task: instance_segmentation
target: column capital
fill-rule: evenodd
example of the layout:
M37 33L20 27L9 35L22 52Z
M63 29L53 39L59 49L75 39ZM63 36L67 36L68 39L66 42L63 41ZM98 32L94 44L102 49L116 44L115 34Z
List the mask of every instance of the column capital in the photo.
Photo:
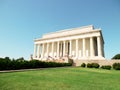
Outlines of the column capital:
M90 36L90 38L94 38L96 36Z
M93 38L94 37L90 37L91 41Z
M86 38L81 38L84 40L87 38L85 37Z
M51 42L53 44L56 42ZM48 44L49 44L49 43L48 42Z
M98 36L96 37L100 37L102 36Z
M57 41L52 41L52 43L55 43Z
M64 43L66 43L65 39L63 42Z
M71 41L72 41L72 39L68 40Z

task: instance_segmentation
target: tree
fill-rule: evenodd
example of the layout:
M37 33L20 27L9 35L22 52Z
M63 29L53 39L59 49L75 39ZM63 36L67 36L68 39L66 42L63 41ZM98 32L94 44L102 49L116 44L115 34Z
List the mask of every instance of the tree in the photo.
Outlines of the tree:
M120 59L120 54L116 54L112 59Z
M24 61L24 59L25 58L21 57L15 60L19 61Z
M6 60L10 60L10 58L8 57L3 58Z

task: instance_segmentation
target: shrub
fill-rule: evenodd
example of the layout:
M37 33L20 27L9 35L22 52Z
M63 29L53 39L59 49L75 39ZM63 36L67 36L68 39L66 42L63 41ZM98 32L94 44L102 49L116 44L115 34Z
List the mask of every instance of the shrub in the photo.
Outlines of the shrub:
M111 66L109 65L104 65L100 67L103 69L105 69L110 70L111 68Z
M92 63L92 67L95 68L99 68L100 65L97 63Z
M113 69L118 70L120 70L120 63L115 63L111 66L113 66Z
M87 64L83 63L82 62L81 67L86 67L86 65Z
M88 63L87 66L89 68L99 68L100 65L97 63Z
M92 64L90 63L88 63L87 66L88 68L92 68Z

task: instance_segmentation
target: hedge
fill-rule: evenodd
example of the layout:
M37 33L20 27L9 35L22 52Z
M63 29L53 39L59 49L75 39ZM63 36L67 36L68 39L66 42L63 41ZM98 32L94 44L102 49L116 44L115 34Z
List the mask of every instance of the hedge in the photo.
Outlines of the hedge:
M0 59L0 70L10 70L25 69L40 68L55 67L71 66L73 65L70 63L64 63L50 62L45 62L37 60L25 61L27 60L12 60L4 58L5 59L1 58Z
M87 66L89 68L99 68L101 66L97 63L88 63Z
M111 70L109 69L113 68L109 65L104 65L100 67L103 69Z

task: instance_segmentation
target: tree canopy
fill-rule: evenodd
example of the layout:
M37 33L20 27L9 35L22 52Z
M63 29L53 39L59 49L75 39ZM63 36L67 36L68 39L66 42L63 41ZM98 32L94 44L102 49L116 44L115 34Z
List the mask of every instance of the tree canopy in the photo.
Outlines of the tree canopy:
M120 54L116 54L112 59L120 59Z

